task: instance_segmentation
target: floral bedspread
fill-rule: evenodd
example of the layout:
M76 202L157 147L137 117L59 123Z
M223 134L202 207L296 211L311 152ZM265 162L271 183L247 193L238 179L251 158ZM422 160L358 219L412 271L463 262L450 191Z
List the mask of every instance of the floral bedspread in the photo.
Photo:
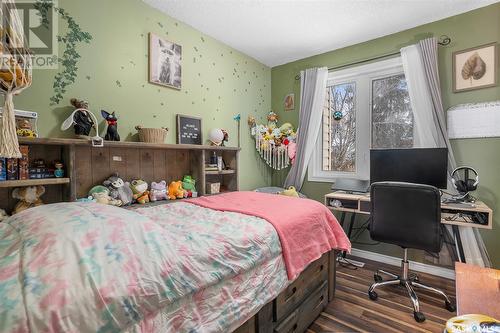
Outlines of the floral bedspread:
M241 214L215 211L183 202L131 210L90 203L62 203L33 208L0 223L0 332L230 332L281 291L288 283L279 240L271 224L259 218Z

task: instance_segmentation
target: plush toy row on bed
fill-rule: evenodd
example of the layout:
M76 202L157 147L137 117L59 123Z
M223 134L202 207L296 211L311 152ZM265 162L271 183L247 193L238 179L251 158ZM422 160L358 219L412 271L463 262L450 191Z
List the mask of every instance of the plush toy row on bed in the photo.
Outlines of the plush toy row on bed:
M92 201L104 204L119 206L126 206L135 203L144 204L150 202L154 202L162 200L173 200L197 196L195 185L195 181L191 176L185 175L182 181L172 181L167 188L167 183L163 180L159 182L152 182L150 187L144 180L134 180L130 182L124 182L122 178L115 174L104 181L102 185L95 186L89 192L88 198L80 199L80 201Z

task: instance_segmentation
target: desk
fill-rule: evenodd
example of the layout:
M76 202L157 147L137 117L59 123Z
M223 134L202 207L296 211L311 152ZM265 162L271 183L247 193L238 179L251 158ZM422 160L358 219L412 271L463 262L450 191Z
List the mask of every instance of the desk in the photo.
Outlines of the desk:
M473 207L461 204L441 204L442 217L441 224L451 225L461 261L465 263L465 257L460 234L458 230L458 226L479 228L488 229L492 229L492 211L484 202L476 201ZM351 236L356 214L370 215L371 207L370 197L369 193L363 194L351 194L340 191L327 194L324 198L326 206L333 211L341 212L341 224L344 225L346 213L351 213L351 217L347 233L349 237ZM484 224L474 223L471 219L467 217L471 214L481 219ZM342 206L331 206L331 200L337 200Z
M500 320L500 270L485 268L457 262L455 265L456 277L457 315L474 314L482 314Z

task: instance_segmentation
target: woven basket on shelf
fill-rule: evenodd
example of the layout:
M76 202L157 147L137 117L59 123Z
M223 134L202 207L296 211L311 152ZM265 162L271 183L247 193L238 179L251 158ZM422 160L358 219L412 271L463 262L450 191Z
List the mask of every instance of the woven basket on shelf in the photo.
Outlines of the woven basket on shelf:
M165 143L168 131L168 128L145 128L139 125L135 127L138 132L139 136L139 140L142 142L151 143Z

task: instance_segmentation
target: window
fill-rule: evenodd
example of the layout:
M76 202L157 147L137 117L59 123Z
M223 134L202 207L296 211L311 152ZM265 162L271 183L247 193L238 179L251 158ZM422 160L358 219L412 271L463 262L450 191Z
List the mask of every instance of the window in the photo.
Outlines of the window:
M369 179L369 148L408 148L413 147L413 118L407 86L400 58L395 58L378 62L330 73L327 86L322 128L316 149L309 167L308 177L310 181L332 181L336 178L342 177L364 179Z

